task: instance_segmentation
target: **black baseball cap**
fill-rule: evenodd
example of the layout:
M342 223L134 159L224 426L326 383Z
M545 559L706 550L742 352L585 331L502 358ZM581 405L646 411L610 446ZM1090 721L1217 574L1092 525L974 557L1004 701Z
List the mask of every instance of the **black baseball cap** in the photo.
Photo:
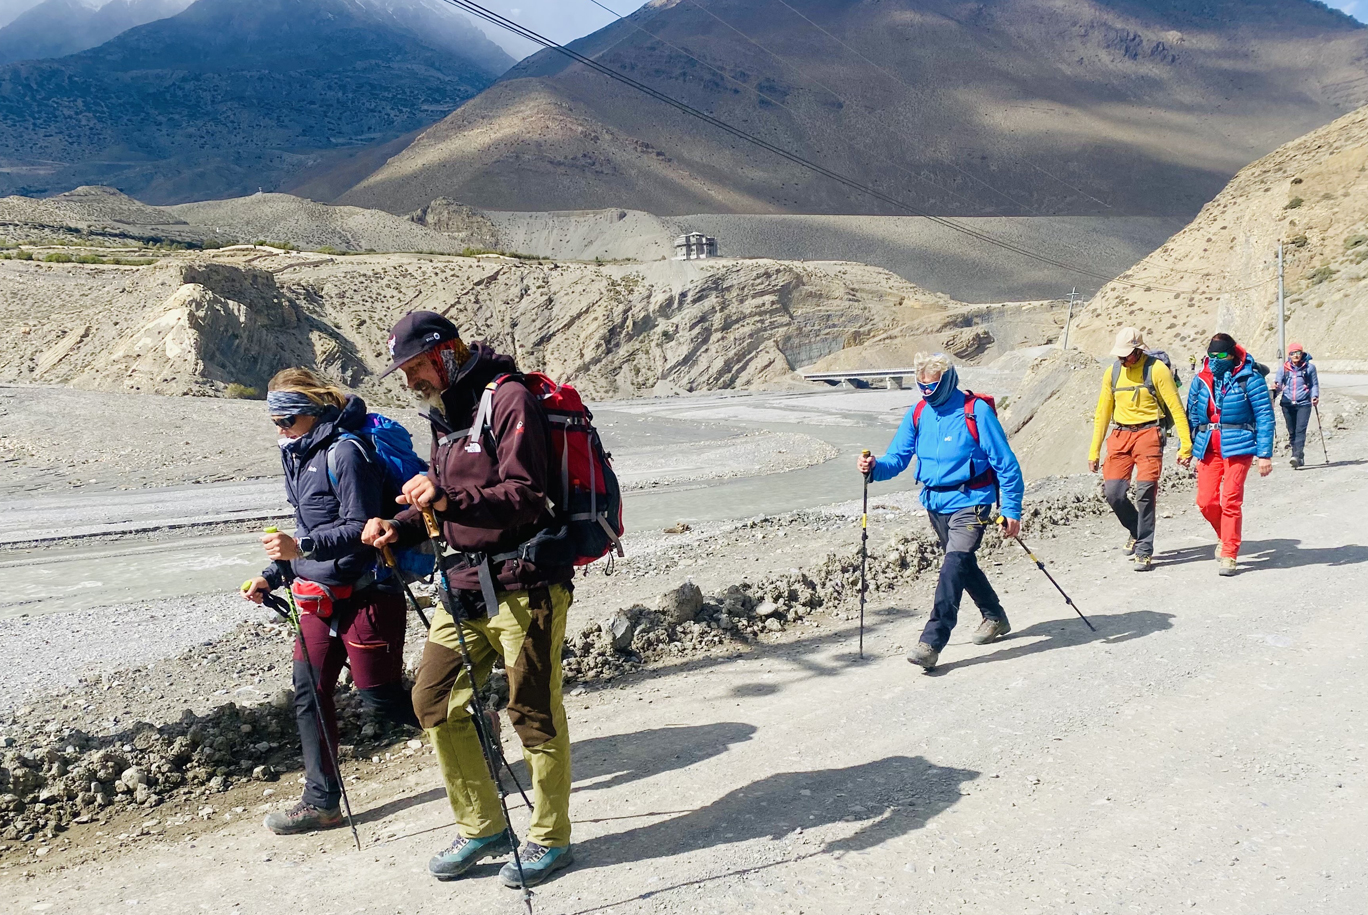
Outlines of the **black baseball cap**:
M453 323L439 314L428 311L416 311L406 315L396 323L387 341L388 348L393 361L380 377L384 377L398 369L403 363L419 355L430 351L445 342L460 339L459 331Z

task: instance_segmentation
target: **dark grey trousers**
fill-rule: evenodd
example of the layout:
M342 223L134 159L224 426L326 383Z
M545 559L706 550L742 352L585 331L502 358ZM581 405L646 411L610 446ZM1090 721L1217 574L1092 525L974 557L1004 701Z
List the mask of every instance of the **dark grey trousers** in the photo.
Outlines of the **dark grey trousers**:
M1104 497L1119 520L1136 541L1134 553L1138 556L1153 556L1157 515L1157 483L1137 481L1134 485L1135 491L1134 503L1127 494L1132 482L1128 478L1104 481Z
M955 626L962 595L966 590L986 619L1007 620L999 599L978 563L975 555L987 526L991 523L991 507L978 506L949 513L928 512L928 518L942 546L946 551L935 594L932 612L920 640L938 652L944 649Z
M1292 456L1300 462L1304 461L1304 450L1309 422L1313 411L1312 403L1298 404L1291 404L1285 399L1279 401L1288 432Z

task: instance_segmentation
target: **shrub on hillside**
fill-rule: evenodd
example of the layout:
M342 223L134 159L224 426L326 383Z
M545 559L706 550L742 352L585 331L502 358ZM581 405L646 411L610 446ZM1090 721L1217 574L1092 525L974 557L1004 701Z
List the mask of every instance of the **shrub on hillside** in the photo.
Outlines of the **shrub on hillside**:
M1334 268L1327 265L1316 268L1309 275L1309 279L1312 285L1318 285L1332 279L1339 272Z
M259 390L255 387L244 385L235 382L227 385L225 393L228 398L239 399L257 400L262 399Z
M69 263L73 262L73 257L69 254L58 252L47 254L43 259L44 263Z
M1296 209L1301 207L1305 201L1300 197L1294 197L1285 204L1284 209Z

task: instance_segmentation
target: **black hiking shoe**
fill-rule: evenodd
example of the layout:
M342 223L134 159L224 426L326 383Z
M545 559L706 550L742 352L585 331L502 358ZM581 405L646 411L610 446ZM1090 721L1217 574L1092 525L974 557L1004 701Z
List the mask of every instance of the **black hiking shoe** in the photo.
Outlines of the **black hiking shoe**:
M994 620L985 617L971 638L972 642L979 645L988 644L996 641L1011 631L1011 626L1007 619Z
M340 827L345 822L339 807L324 809L315 807L302 800L288 810L271 813L264 820L264 826L277 835L295 835Z
M1303 464L1303 459L1296 457L1290 459L1290 464L1293 469L1299 469Z
M939 652L927 644L919 641L912 651L907 655L907 660L911 663L922 667L927 671L933 670L938 662Z

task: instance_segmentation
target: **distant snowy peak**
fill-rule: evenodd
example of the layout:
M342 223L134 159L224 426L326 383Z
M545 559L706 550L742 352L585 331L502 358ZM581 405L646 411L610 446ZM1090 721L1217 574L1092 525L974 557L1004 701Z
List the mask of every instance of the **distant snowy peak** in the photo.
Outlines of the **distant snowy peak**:
M97 46L134 27L178 14L189 6L193 0L56 0L43 0L20 14L0 30L0 64L13 61L61 57Z

